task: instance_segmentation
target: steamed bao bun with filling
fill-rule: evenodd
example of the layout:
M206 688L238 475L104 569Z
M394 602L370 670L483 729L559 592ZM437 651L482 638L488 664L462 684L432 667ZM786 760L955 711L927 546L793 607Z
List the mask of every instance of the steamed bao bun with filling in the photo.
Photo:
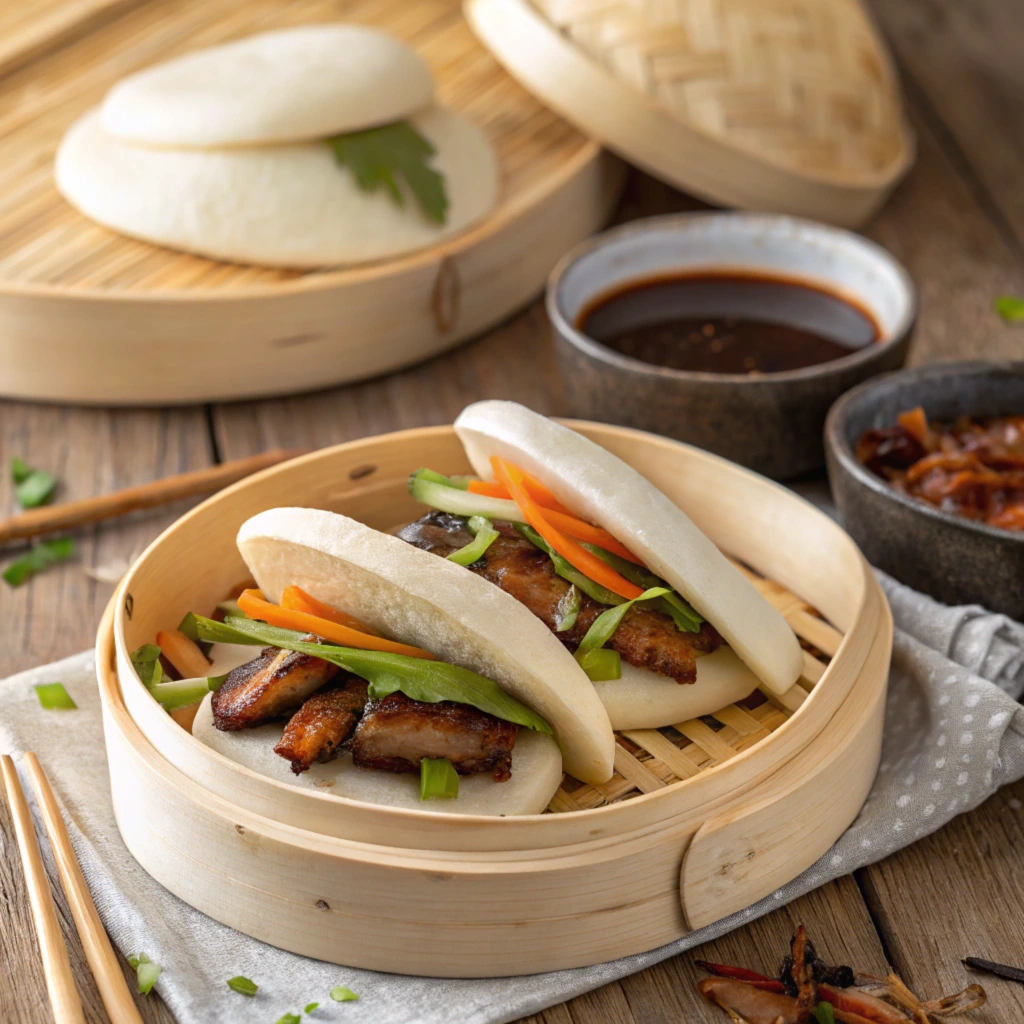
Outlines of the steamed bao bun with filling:
M130 76L111 88L101 107L86 112L69 130L58 149L55 172L58 190L84 215L113 230L154 243L228 261L294 268L360 263L400 255L446 239L484 217L495 205L499 186L496 154L482 131L469 120L433 103L433 81L425 62L405 44L375 29L351 25L317 25L270 32L188 54ZM372 174L383 151L385 175Z

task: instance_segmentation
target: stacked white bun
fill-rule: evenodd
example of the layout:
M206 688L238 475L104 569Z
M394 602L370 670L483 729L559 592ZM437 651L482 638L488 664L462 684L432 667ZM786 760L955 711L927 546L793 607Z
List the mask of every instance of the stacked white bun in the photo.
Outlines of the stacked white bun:
M86 216L123 234L210 257L246 263L297 268L358 263L400 255L450 237L486 215L497 201L498 161L484 133L470 121L434 104L433 80L425 63L412 49L387 34L357 25L316 25L266 33L189 54L134 74L115 85L99 108L87 112L71 127L58 149L55 174L59 191ZM444 176L450 205L444 225L428 219L401 181L404 203L400 206L383 190L363 192L348 168L339 166L324 139L405 119L436 148L430 165Z

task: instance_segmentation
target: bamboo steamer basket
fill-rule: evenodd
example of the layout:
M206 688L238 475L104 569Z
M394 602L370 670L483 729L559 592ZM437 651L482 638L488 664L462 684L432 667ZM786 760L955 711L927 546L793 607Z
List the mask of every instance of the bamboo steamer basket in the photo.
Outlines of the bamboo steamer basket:
M572 422L573 427L627 460L682 506L746 570L807 643L804 677L785 697L755 706L732 705L703 720L619 735L612 781L588 787L566 777L546 814L495 819L379 807L276 783L226 759L200 744L156 705L131 668L127 653L191 610L207 610L247 573L233 542L240 523L260 510L284 503L329 508L387 530L419 514L404 485L409 471L425 464L453 474L470 468L452 427L424 428L352 442L298 459L248 479L203 503L163 534L137 562L119 589L100 628L98 663L115 814L129 850L160 883L215 919L283 948L347 965L426 975L472 977L520 974L591 964L656 947L753 903L815 861L857 815L878 765L892 623L882 591L853 543L835 523L788 491L730 463L682 444L621 427Z
M0 208L0 394L19 398L99 404L175 404L297 392L362 379L427 359L500 322L539 293L552 266L565 251L601 227L615 206L624 178L624 167L517 85L470 32L456 0L382 4L372 0L168 0L127 5L102 18L86 19L72 33L63 21L25 18L37 30L24 36L22 56L0 52ZM124 75L177 54L253 33L300 24L338 21L372 24L406 40L424 56L434 72L440 101L480 123L498 151L502 178L499 206L484 221L448 241L398 258L340 269L294 272L218 262L126 238L88 221L61 198L52 182L55 147L71 123Z
M654 175L712 203L805 216L852 228L863 224L882 203L913 161L914 141L903 115L897 76L886 46L859 0L465 0L466 13L478 36L524 86L586 133Z

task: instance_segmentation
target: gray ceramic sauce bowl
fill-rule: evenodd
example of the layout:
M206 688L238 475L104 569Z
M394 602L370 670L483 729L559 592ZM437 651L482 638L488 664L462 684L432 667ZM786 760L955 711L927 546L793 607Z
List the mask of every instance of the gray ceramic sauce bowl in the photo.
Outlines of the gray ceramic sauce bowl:
M904 365L916 313L915 288L903 267L882 248L855 234L817 223L778 215L735 213L689 213L632 222L594 237L568 253L553 271L548 284L547 307L554 334L556 353L573 413L578 417L637 427L697 445L776 479L786 479L823 466L822 431L828 408L846 390L873 375ZM809 283L850 299L871 312L881 329L881 340L836 360L800 370L754 376L692 372L659 367L618 353L585 335L577 327L578 318L595 301L632 283L648 279L709 270L761 274Z
M1024 619L1024 534L990 527L944 511L896 491L855 459L855 443L865 430L893 425L899 413L921 405L930 420L951 421L961 415L1007 415L1024 413L1024 362L966 362L935 365L897 372L859 386L839 400L828 415L825 434L830 483L843 524L871 563L903 582L948 604L976 603L1018 619Z

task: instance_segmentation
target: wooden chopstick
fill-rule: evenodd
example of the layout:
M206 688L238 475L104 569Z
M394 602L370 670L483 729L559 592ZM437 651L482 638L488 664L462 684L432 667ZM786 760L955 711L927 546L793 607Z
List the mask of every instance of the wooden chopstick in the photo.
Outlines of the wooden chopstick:
M16 540L23 540L127 514L137 510L159 506L177 500L211 493L261 470L304 453L304 450L274 450L199 470L172 476L104 495L25 511L0 522L0 546Z
M51 786L35 754L28 752L24 758L59 871L63 887L91 970L112 1024L143 1024L121 969L118 959L100 919L72 846Z
M8 801L12 814L43 964L44 975L54 1017L55 1024L85 1024L85 1016L75 984L66 948L62 937L55 907L34 831L28 806L12 760L8 755L1 755L0 760Z

